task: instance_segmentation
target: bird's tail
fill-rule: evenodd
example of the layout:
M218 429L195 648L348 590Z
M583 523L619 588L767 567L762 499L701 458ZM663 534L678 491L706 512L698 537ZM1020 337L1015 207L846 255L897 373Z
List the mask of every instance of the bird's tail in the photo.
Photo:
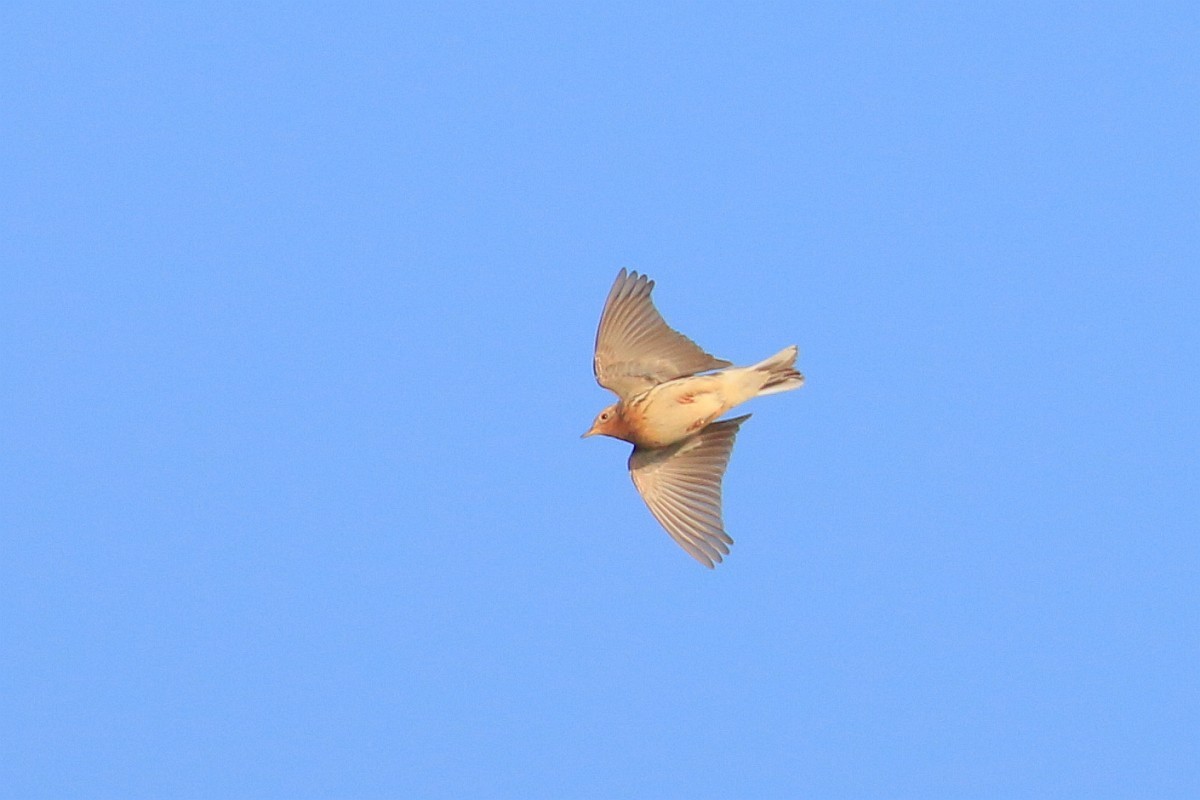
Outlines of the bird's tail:
M791 390L801 387L805 381L804 375L795 369L795 363L798 353L798 348L793 344L767 359L752 366L751 369L767 373L767 380L759 391L758 395L772 394Z

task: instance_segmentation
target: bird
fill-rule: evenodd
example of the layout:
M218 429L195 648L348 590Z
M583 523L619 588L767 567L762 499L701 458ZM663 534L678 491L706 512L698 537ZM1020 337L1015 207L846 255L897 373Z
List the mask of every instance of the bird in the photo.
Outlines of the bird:
M730 361L716 358L667 324L650 297L656 283L643 274L622 268L614 281L602 311L596 337L593 366L598 385L615 393L620 400L602 410L582 437L604 435L634 444L627 464L634 484L650 511L669 535L694 559L710 569L723 560L733 542L723 526L721 485L737 433L750 414L718 421L719 416L754 397L794 390L804 385L805 377L794 366L799 351L795 344L752 366L736 367Z

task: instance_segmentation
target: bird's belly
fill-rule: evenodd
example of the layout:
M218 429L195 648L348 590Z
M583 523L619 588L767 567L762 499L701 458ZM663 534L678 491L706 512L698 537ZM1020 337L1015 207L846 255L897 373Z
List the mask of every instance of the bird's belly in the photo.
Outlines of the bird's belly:
M639 418L635 426L638 437L638 444L649 447L663 447L685 439L708 425L728 409L725 399L715 386L709 386L704 383L689 384L681 381L679 386L664 384L652 391L640 409Z

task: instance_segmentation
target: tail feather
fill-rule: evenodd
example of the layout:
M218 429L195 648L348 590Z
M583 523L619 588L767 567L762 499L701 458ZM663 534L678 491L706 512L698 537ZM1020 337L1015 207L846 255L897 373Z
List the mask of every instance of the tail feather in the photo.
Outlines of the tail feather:
M792 390L803 386L805 379L802 373L795 369L795 363L798 353L798 347L792 345L763 361L753 365L752 369L767 373L769 377L758 392L759 396Z

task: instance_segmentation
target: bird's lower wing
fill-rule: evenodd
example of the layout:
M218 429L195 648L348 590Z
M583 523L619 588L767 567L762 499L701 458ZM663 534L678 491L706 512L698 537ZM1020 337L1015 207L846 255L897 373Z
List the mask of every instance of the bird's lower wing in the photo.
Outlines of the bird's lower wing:
M665 448L635 448L629 459L629 467L633 481L652 513L677 543L698 561L710 568L723 560L734 540L724 531L721 509L721 483L739 427L750 415L712 424L690 438Z

